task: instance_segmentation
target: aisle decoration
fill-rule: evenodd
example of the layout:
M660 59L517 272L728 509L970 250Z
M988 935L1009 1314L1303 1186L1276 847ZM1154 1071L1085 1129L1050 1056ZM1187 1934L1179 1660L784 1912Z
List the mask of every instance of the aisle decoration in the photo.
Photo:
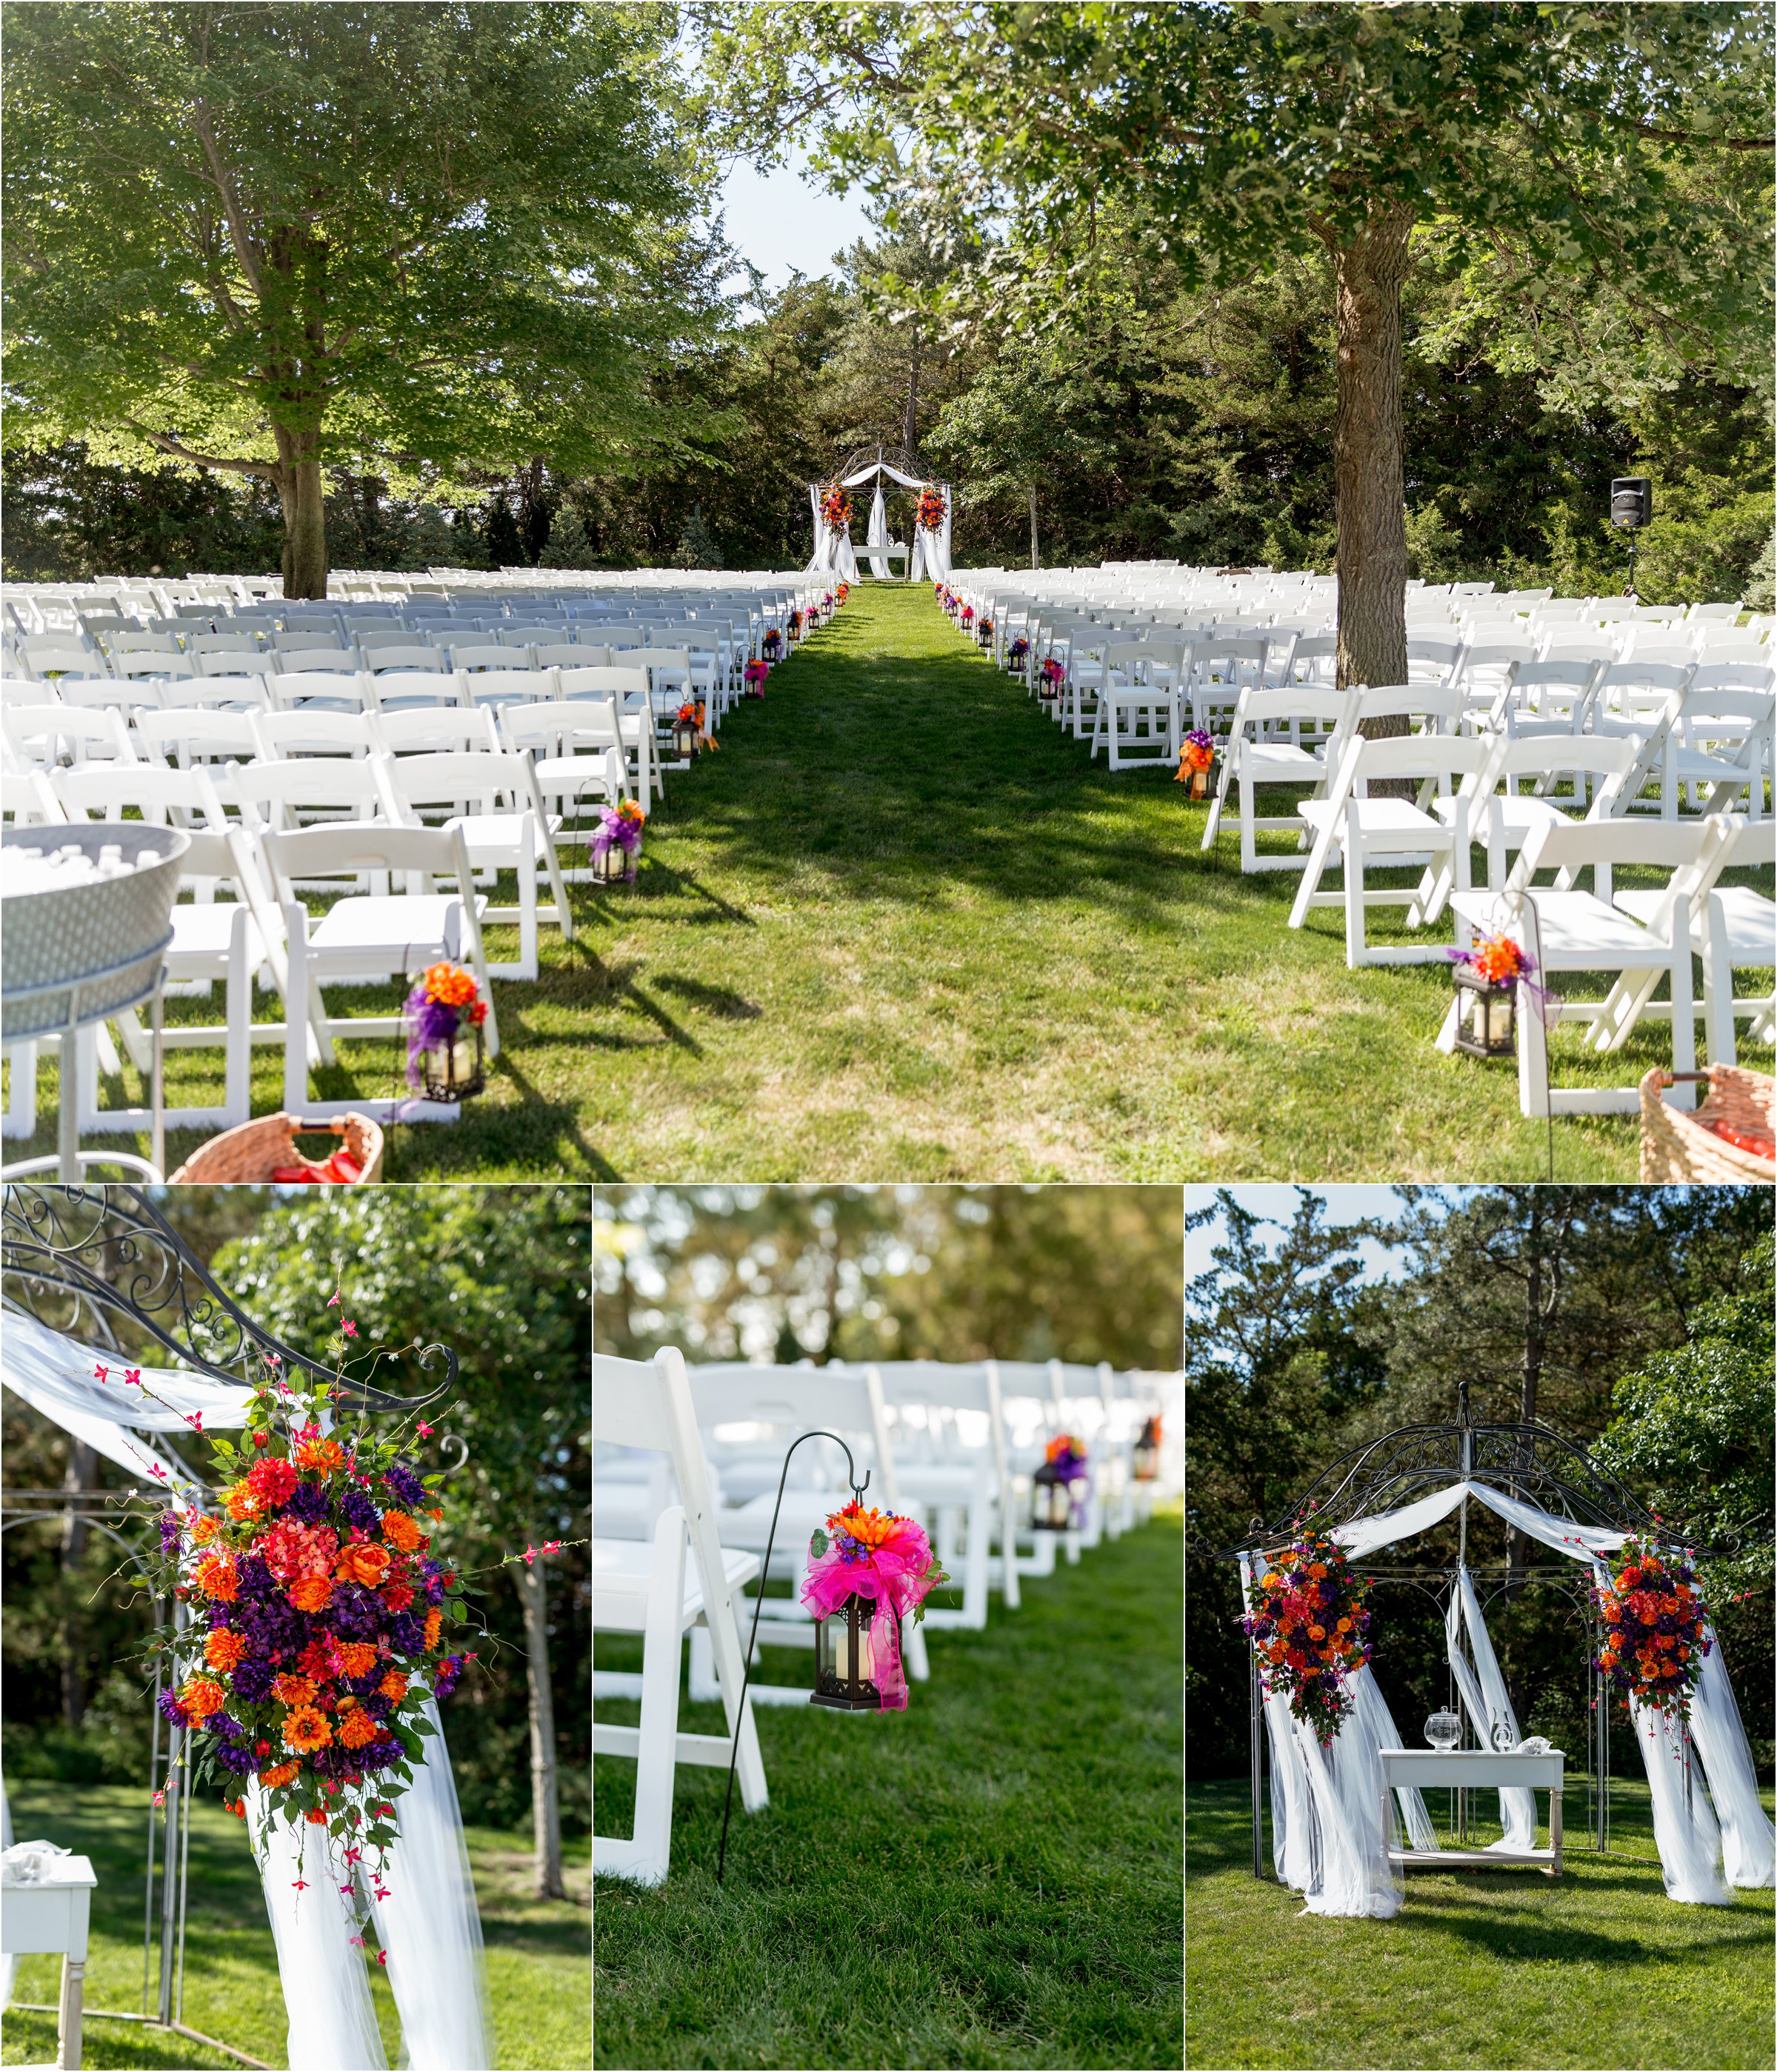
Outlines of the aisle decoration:
M1483 1058L1516 1057L1516 1012L1519 990L1522 986L1539 1012L1546 1014L1548 993L1535 980L1535 963L1528 952L1508 935L1482 938L1470 948L1449 950L1458 1013L1454 1047L1466 1054Z
M589 846L595 882L608 883L633 882L637 874L640 845L647 816L637 801L624 799L614 808L602 806L598 808L598 824L592 833Z
M1688 1557L1667 1553L1632 1537L1625 1541L1622 1568L1608 1585L1594 1587L1590 1593L1608 1631L1594 1666L1608 1675L1621 1696L1658 1710L1676 1722L1684 1719L1712 1643L1704 1631L1708 1614Z
M1292 1716L1311 1728L1322 1746L1329 1745L1355 1704L1347 1677L1370 1659L1372 1650L1364 1636L1371 1615L1364 1600L1366 1584L1351 1573L1345 1552L1334 1540L1310 1531L1275 1557L1253 1585L1253 1610L1239 1621L1259 1657L1263 1688L1286 1696Z
M789 613L788 623L790 639L793 641L800 636L804 623L804 615L800 608L792 608Z
M446 961L429 967L407 996L402 1012L407 1037L406 1079L409 1087L435 1101L459 1101L482 1092L485 1083L482 1030L488 1010L473 972Z
M993 622L990 616L983 616L978 623L976 629L977 639L982 646L985 647L990 644L994 630Z
M824 521L834 531L848 531L853 514L853 504L843 486L836 483L829 485L821 497L821 511Z
M818 1622L816 1701L853 1710L874 1700L878 1710L906 1709L908 1696L901 1660L900 1622L910 1612L919 1624L927 1595L948 1580L922 1527L911 1518L863 1507L855 1498L812 1536L810 1561L800 1600ZM849 1646L841 1651L834 1644L841 1636Z
M1010 642L1007 654L1008 663L1014 668L1022 668L1029 653L1030 643L1026 636L1018 635Z
M1080 1524L1084 1496L1084 1490L1076 1486L1089 1480L1088 1452L1084 1444L1072 1434L1062 1433L1048 1441L1044 1460L1033 1475L1032 1525L1035 1529L1049 1531L1074 1529Z
M782 651L783 639L779 629L773 626L766 631L761 644L764 658L769 664L779 659Z
M837 604L841 606L848 601L851 586L848 582L841 580L837 586L836 597Z
M768 673L768 665L763 660L754 659L746 663L743 675L748 696L761 698L764 697L764 686Z
M936 533L940 532L945 519L946 504L943 492L935 484L928 483L922 489L917 508L918 523L927 532Z
M1066 672L1064 665L1055 656L1045 658L1039 672L1039 696L1043 699L1050 700L1059 697L1065 683Z
M1132 1448L1132 1472L1133 1478L1139 1481L1153 1481L1158 1477L1162 1438L1162 1419L1158 1414L1148 1416Z
M1183 742L1180 766L1174 781L1183 782L1188 778L1191 784L1191 796L1194 800L1204 798L1208 776L1214 768L1216 759L1213 738L1207 730L1194 728L1185 734Z

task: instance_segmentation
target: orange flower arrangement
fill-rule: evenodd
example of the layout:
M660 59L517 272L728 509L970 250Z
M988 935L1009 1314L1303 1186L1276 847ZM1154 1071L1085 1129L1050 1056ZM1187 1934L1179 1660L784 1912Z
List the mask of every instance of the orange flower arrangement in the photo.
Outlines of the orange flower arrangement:
M425 1647L430 1651L436 1647L442 1630L442 1613L436 1606L427 1613L424 1629Z
M307 1753L327 1745L333 1739L332 1728L319 1710L311 1704L298 1706L290 1713L285 1722L282 1738L286 1747L298 1753Z
M866 1511L855 1498L853 1502L827 1520L829 1528L844 1531L862 1545L875 1548L886 1544L903 1522L886 1515L873 1507Z
M311 1704L316 1696L319 1687L315 1681L303 1676L286 1673L274 1678L272 1687L274 1696L282 1703L293 1708Z
M198 1588L208 1596L223 1601L233 1601L238 1593L238 1579L233 1560L224 1553L213 1553L206 1556L197 1564L193 1579Z
M373 1644L367 1642L341 1642L339 1650L340 1666L343 1674L351 1677L360 1677L369 1673L377 1660L377 1651Z
M422 980L428 999L443 1005L463 1009L473 1004L479 991L474 975L449 962L441 962L427 968Z
M1592 1593L1606 1628L1597 1663L1623 1696L1679 1718L1684 1716L1711 1643L1705 1630L1707 1612L1694 1589L1695 1573L1684 1560L1631 1539L1625 1544L1623 1566L1609 1585Z
M290 1602L297 1610L311 1614L323 1610L331 1601L333 1585L325 1577L305 1577L290 1588L287 1593Z
M398 1703L406 1694L409 1679L404 1672L392 1669L383 1676L378 1686L379 1691L393 1702Z
M269 1789L277 1789L288 1783L299 1774L301 1765L297 1762L290 1762L259 1770L258 1774L260 1782Z
M200 1514L193 1518L190 1528L193 1541L200 1547L208 1545L220 1528L218 1521L208 1515Z
M333 1440L316 1436L304 1436L297 1446L295 1457L298 1468L330 1473L343 1466L346 1457L343 1450Z
M384 1515L381 1523L383 1537L389 1545L401 1552L411 1553L420 1550L424 1542L424 1538L413 1519L406 1514L391 1510Z
M262 1508L261 1499L243 1480L232 1486L224 1493L225 1506L231 1518L239 1522L249 1520L259 1515ZM212 1523L212 1538L216 1528Z
M243 1635L225 1628L212 1630L205 1645L205 1661L210 1667L225 1673L233 1669L245 1657L249 1646Z

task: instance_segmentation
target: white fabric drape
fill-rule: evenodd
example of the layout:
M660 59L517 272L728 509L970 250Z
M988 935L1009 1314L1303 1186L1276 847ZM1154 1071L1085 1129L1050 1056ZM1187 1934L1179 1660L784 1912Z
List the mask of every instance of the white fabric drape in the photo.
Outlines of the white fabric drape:
M889 544L883 491L878 481L873 495L867 529L866 546L868 549L881 549ZM887 578L891 573L891 565L885 555L878 552L870 553L869 557L872 574L879 579Z
M460 1814L442 1730L428 1737L409 1790L395 1801L401 1837L389 1866L402 1874L376 1910L412 2072L483 2072L493 2062L480 1930ZM261 1873L289 2016L290 2072L384 2072L387 2063L376 2027L361 1951L352 1947L344 1898L317 1830L274 1825L269 1849L259 1842L260 1786L246 1784L249 1838ZM187 1508L192 1486L143 1434L183 1429L186 1416L201 1412L206 1429L237 1429L245 1423L253 1391L182 1370L140 1369L154 1401L121 1381L125 1361L8 1310L0 1359L0 1379L46 1416ZM438 1728L436 1705L428 1702L426 1716ZM94 1370L106 1366L111 1378L101 1384ZM153 1474L157 1462L168 1471L164 1482Z
M1446 1614L1446 1638L1449 1659L1482 1748L1495 1748L1495 1728L1502 1725L1510 1732L1510 1746L1515 1749L1523 1737L1490 1640L1470 1572L1461 1568ZM1499 1790L1503 1836L1492 1848L1518 1851L1536 1847L1536 1823L1535 1792L1525 1786L1507 1786ZM1465 1625L1475 1659L1472 1669L1462 1652L1462 1634Z
M828 524L821 508L823 486L817 482L808 484L815 531L814 554L803 573L810 576L826 575L837 581L855 582L858 578L856 560L848 528L836 528Z
M1777 1836L1760 1800L1750 1749L1718 1640L1708 1628L1713 1644L1705 1658L1690 1715L1695 1749L1706 1773L1709 1794L1719 1818L1727 1883L1739 1889L1772 1886Z

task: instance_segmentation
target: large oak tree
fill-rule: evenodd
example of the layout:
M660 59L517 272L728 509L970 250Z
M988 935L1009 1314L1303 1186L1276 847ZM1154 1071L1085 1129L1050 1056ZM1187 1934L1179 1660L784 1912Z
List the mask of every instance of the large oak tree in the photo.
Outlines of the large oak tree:
M685 422L649 394L648 370L696 325L701 248L689 222L704 200L706 174L675 98L672 10L498 0L381 5L123 0L103 6L20 2L7 9L4 79L9 438L35 446L80 437L99 458L140 458L146 451L270 482L283 506L286 594L326 594L323 468L334 459L450 478L544 456L555 468L586 472L673 446Z

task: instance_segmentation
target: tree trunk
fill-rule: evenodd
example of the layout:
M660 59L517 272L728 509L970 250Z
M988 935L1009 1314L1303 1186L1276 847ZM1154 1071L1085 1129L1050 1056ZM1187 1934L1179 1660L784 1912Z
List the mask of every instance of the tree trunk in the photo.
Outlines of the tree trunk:
M1540 1372L1546 1351L1543 1270L1541 1206L1536 1190L1532 1188L1530 1194L1525 1286L1524 1339L1520 1366L1520 1419L1526 1425L1536 1422ZM1508 1591L1521 1588L1523 1571L1531 1556L1528 1536L1514 1527L1509 1535ZM1527 1449L1520 1445L1521 1460Z
M536 1891L539 1898L565 1898L552 1693L549 1681L545 1575L536 1565L523 1564L516 1568L527 1646Z
M63 1712L66 1727L77 1732L83 1723L86 1693L83 1664L83 1627L78 1615L71 1609L64 1614L61 1634ZM75 1595L77 1572L88 1543L88 1522L77 1508L72 1508L64 1522L61 1563L65 1601L72 1606ZM97 1457L93 1447L72 1438L62 1489L75 1499L93 1486Z
M919 333L916 324L912 327L910 354L910 372L904 425L903 445L908 472L921 473L917 463L916 433L916 414L919 364Z
M1337 328L1337 399L1334 439L1337 524L1338 621L1337 680L1339 687L1400 685L1408 678L1404 605L1406 565L1403 478L1401 316L1401 286L1408 268L1412 212L1397 208L1372 217L1355 240L1334 250ZM1382 721L1365 732L1403 733L1406 722Z
M1034 571L1039 568L1038 511L1036 487L1034 483L1028 486L1030 525L1030 567Z

